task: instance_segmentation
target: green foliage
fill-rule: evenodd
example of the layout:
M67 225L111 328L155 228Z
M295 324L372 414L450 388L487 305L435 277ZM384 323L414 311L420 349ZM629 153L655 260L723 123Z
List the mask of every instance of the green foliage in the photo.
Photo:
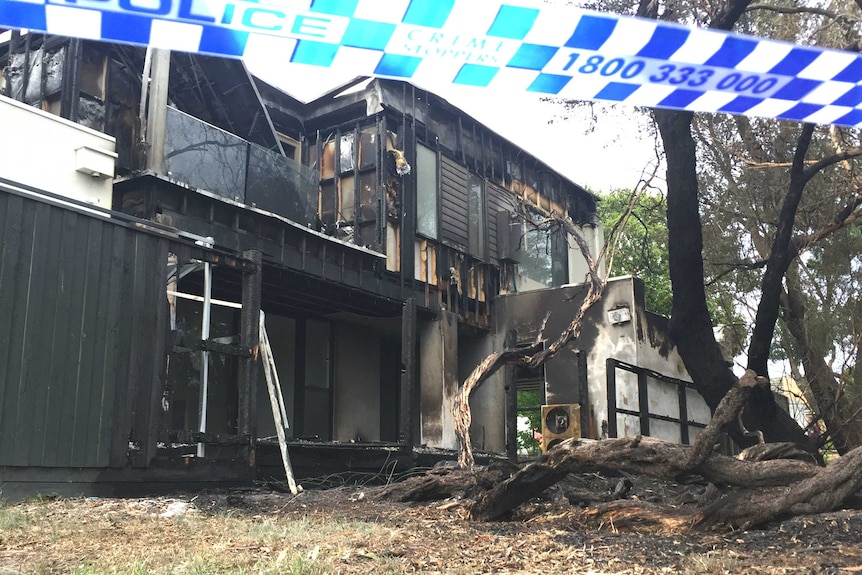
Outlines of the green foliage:
M668 260L668 235L666 219L666 202L664 196L642 195L633 207L632 215L619 238L611 270L611 276L633 275L644 281L645 286L646 306L648 310L666 316L670 316L672 305L672 294ZM619 189L602 195L598 207L599 213L605 232L608 236L628 208L632 195L632 191Z
M27 523L27 519L26 515L14 509L6 507L0 502L0 533L14 529L20 529Z
M540 390L519 390L517 393L518 417L526 417L529 421L530 429L525 431L519 430L517 433L517 449L519 454L532 455L538 455L540 452L540 445L533 435L533 429L541 430L541 413L542 395ZM537 409L523 409L525 408L539 408Z

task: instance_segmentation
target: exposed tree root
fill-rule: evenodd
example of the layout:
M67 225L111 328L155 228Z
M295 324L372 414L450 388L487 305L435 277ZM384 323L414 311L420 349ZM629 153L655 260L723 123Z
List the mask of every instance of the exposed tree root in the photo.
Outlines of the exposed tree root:
M412 480L413 484L400 490L395 485L384 495L404 500L418 500L448 496L463 496L473 501L467 507L472 520L486 521L507 518L519 506L540 494L572 473L620 472L671 481L694 477L709 486L704 493L682 505L662 505L640 500L616 499L626 495L618 488L620 495L573 496L575 503L594 506L581 514L582 518L618 527L629 526L664 532L717 527L749 527L788 516L823 512L835 509L852 499L862 488L862 448L851 451L829 467L820 467L812 462L791 459L745 460L714 453L712 447L722 427L733 420L759 382L753 371L748 371L720 404L711 422L691 447L642 436L597 441L571 439L562 443L540 459L514 472L501 467L470 471L450 471Z

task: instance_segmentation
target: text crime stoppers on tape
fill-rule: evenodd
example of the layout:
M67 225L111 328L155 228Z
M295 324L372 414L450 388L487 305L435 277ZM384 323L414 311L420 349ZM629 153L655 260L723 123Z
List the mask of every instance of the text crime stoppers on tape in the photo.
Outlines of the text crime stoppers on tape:
M855 53L792 44L524 0L95 0L0 0L0 26L64 35L242 58L258 40L275 37L284 39L275 65L301 64L327 67L355 74L404 79L432 89L443 84L469 85L500 93L529 92L575 99L612 101L642 106L737 114L858 127L862 125L862 57Z

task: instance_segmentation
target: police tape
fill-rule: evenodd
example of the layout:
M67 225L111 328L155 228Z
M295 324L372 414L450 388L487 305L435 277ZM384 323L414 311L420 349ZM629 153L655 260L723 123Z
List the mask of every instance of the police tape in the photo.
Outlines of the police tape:
M327 67L337 71L407 80L431 89L447 84L475 86L501 93L528 92L580 100L600 100L649 107L736 114L857 127L862 126L862 57L855 53L823 49L666 23L519 0L127 0L0 0L0 27L28 29L53 34L241 58L265 37L282 37L287 48L278 64L301 64Z

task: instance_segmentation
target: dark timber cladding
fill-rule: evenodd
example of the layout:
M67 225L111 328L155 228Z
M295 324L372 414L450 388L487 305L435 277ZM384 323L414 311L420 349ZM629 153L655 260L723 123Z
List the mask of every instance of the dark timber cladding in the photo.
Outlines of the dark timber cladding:
M0 269L0 342L0 466L30 466L120 467L126 464L132 429L147 419L151 408L148 389L157 383L164 362L163 337L153 337L164 327L167 308L164 292L165 265L168 249L168 239L141 233L107 220L4 192L0 196L0 232L3 247Z
M168 326L168 303L165 292L168 254L173 252L181 260L202 259L253 270L254 264L224 254L207 251L170 235L140 228L145 222L126 223L122 214L103 217L4 189L0 183L0 344L0 467L85 468L121 468L128 465L147 466L155 455L160 424Z
M512 193L497 186L489 183L486 188L488 209L487 228L489 257L496 261L500 257L498 247L499 239L498 241L499 233L508 233L508 228L498 233L497 224L497 213L501 211L511 212L515 201Z
M466 251L469 244L468 209L466 192L468 175L467 168L450 159L445 156L441 156L441 198L442 208L441 237L444 243L461 248Z

